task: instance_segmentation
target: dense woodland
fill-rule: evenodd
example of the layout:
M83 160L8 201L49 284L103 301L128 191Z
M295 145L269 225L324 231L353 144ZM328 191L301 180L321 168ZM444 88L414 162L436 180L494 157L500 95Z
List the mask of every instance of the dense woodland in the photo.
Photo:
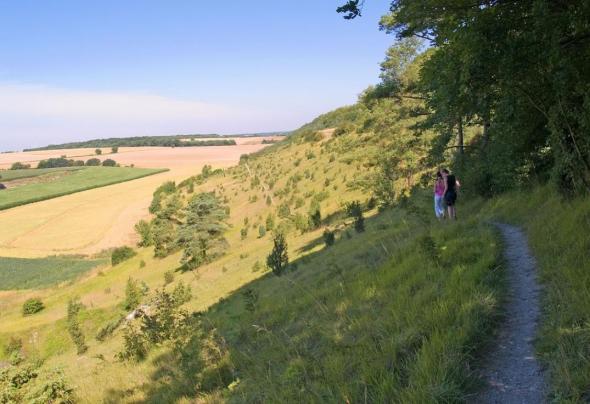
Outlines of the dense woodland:
M429 129L437 134L428 152L431 164L439 164L453 151L453 167L461 173L468 186L483 195L493 195L530 181L544 181L551 178L563 195L581 194L590 191L590 27L590 3L586 1L525 0L521 1L495 0L427 0L421 1L397 0L391 2L391 12L381 18L381 29L396 36L399 41L388 52L382 67L382 83L368 90L363 99L378 103L380 99L416 99L424 101L422 106L407 111L409 115L426 117L415 128L417 134ZM349 20L362 15L362 2L352 0L337 9ZM409 60L420 51L421 64L413 80L407 80L400 74ZM468 139L469 129L475 129L475 134Z

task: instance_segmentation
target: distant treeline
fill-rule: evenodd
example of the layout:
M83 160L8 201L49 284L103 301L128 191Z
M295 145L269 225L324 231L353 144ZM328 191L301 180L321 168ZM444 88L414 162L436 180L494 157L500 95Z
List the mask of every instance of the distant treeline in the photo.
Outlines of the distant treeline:
M59 144L54 144L43 147L24 149L24 151L34 151L64 149L86 148L137 147L155 146L164 147L182 147L219 146L236 145L236 141L225 136L214 134L196 134L194 135L151 136L119 138L109 138ZM271 134L252 134L232 135L232 137L257 137ZM283 133L272 133L272 135L283 135Z
M51 158L39 161L37 169L58 168L65 167L101 166L109 167L113 167L117 166L116 160L106 159L103 161L97 158L92 158L85 161L79 160L68 159L64 157L60 157L58 158ZM11 166L10 170L16 170L31 169L31 165L17 162Z

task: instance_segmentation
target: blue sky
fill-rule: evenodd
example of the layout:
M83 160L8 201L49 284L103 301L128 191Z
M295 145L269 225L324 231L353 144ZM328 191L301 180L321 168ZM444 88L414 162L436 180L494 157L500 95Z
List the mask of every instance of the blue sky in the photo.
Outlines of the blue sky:
M334 10L344 0L250 1L229 0L224 2L184 1L57 1L47 2L21 0L4 3L0 19L0 151L60 142L110 136L154 135L183 133L228 133L290 130L333 108L354 102L359 92L378 79L379 64L393 39L377 29L378 18L387 11L388 1L374 0L366 3L363 18L345 21Z

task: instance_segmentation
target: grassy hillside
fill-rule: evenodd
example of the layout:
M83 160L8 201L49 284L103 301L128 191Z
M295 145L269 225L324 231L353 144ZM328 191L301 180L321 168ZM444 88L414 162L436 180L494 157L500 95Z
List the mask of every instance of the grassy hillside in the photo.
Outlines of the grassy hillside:
M431 194L413 187L428 178L428 163L420 159L418 151L429 139L412 137L405 129L413 120L385 113L396 125L377 131L371 120L384 110L368 111L357 105L323 116L283 141L253 155L243 157L240 165L223 171L208 171L172 186L160 198L160 208L174 221L183 222L184 206L199 192L214 192L228 207L227 254L190 272L181 266L181 247L173 245L165 258L155 258L153 247L139 248L135 257L112 268L96 269L77 281L39 290L0 293L1 346L7 347L13 337L22 339L24 355L41 363L38 374L23 390L23 398L34 394L46 378L63 378L82 402L186 402L194 400L205 402L347 402L462 402L478 389L477 367L500 318L504 289L501 244L489 220L504 220L525 226L541 267L546 292L546 313L538 346L543 359L552 371L553 398L582 401L588 392L587 314L590 303L587 289L571 286L587 284L585 252L589 241L573 229L587 222L587 198L564 203L548 187L523 195L513 194L487 201L471 196L469 188L460 198L459 223L440 223L432 219ZM156 293L188 284L193 298L181 307L189 313L180 338L155 343L142 361L121 360L127 327L121 323L128 279L134 279L146 292L142 300L148 304ZM396 206L378 210L371 196L379 182L384 149L404 156L402 174L386 183L395 191ZM272 234L279 230L286 234L290 263L287 273L277 278L264 265L272 244ZM85 307L78 318L89 350L79 356L67 331L66 310L69 299L77 296ZM347 202L360 200L366 219L366 231L358 233L345 209ZM47 307L42 312L25 318L20 312L24 300L38 296ZM310 226L310 213L319 207L321 226ZM326 229L335 233L335 245L327 246L323 240ZM56 368L63 369L63 376L52 372ZM95 338L110 329L105 338ZM325 128L337 123L336 130ZM22 369L23 363L9 369Z
M164 171L165 170L123 167L86 167L78 170L53 170L31 178L31 182L15 185L15 179L7 184L9 188L0 192L0 210L7 209L26 204L54 198L99 187L115 184L151 175Z

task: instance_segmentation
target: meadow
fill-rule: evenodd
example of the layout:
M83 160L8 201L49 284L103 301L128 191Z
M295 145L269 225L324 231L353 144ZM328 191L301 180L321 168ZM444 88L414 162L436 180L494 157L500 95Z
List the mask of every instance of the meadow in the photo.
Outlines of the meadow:
M34 177L35 180L19 186L11 187L15 180L8 183L8 188L0 193L0 210L7 209L31 203L38 202L96 188L128 181L159 173L166 170L160 169L149 169L125 167L86 167L78 170L54 170L48 173L42 173ZM27 178L22 176L28 173L21 173L21 178ZM17 170L22 172L32 170ZM50 177L44 181L45 176Z
M71 280L97 266L104 263L104 260L92 260L76 258L58 257L49 257L41 259L26 259L20 258L0 257L0 290L13 290L24 289L43 288L57 284L62 282Z

